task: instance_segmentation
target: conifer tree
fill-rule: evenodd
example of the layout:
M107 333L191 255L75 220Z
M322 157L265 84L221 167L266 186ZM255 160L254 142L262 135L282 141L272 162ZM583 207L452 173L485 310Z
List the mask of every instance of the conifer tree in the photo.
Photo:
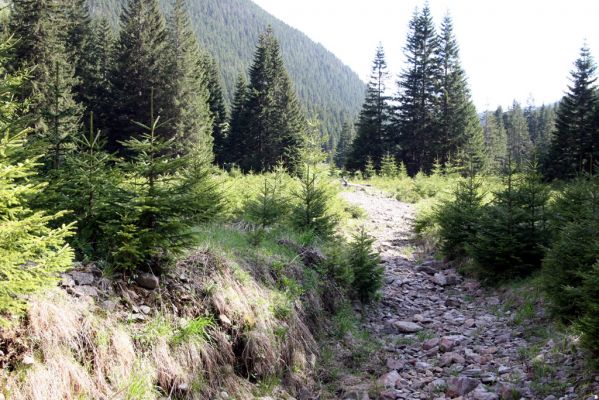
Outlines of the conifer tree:
M384 177L394 178L398 176L398 169L397 162L394 156L388 153L383 156L381 163L380 174Z
M297 202L293 210L292 217L292 221L295 227L301 230L307 231L321 238L328 238L333 234L336 223L336 219L330 210L330 203L332 196L325 182L323 182L323 174L318 172L317 167L306 163L300 170L299 183L299 187L293 194Z
M482 184L476 176L474 165L471 164L467 180L459 182L453 193L455 197L452 201L444 201L435 211L436 219L439 225L441 241L441 248L444 255L450 259L459 259L466 256L466 250L467 246L472 245L477 231L482 208L484 195L481 191Z
M487 111L483 115L483 128L487 158L486 163L486 167L489 172L499 173L503 170L505 161L508 159L507 154L507 134L503 126L502 121L497 119L497 114L493 112Z
M556 118L555 107L550 105L543 105L537 110L538 116L536 119L536 135L532 138L536 152L537 152L541 161L545 160L548 156L555 128L555 122Z
M270 26L260 37L255 54L253 64L250 70L250 79L247 102L244 110L247 116L244 120L245 132L230 131L233 137L244 137L245 151L239 158L232 160L244 170L264 171L274 167L280 159L287 167L292 166L297 162L299 153L302 143L303 131L306 124L305 117L298 101L290 79L285 69L278 42ZM232 120L239 117L232 115Z
M376 170L373 162L370 156L367 156L363 174L364 179L370 179L376 176Z
M529 136L528 125L521 106L517 101L514 101L511 108L508 111L506 121L506 130L508 142L508 150L510 159L518 166L524 166L530 161L533 154L533 146Z
M175 141L174 136L167 139L158 134L160 126L160 117L154 114L153 101L150 101L149 124L137 123L142 133L134 136L122 143L132 158L123 167L135 179L128 201L130 205L126 214L108 226L111 236L118 238L110 252L112 262L119 270L132 272L138 268L147 269L159 274L173 256L179 252L189 243L191 238L188 226L181 216L186 204L186 193L177 179L177 171L183 170L189 158L187 156L173 157L170 153Z
M65 2L65 17L66 21L65 42L65 49L70 61L74 66L75 75L79 78L82 78L82 70L84 67L84 50L87 46L87 42L92 38L92 21L89 12L87 0L60 0ZM81 96L81 92L77 86L76 90L77 96Z
M364 170L366 158L370 157L377 169L379 169L383 155L390 150L389 126L391 117L390 97L386 93L387 89L386 84L389 78L383 46L379 45L376 50L376 54L373 62L370 80L367 86L365 100L357 124L357 133L352 145L352 149L347 160L346 167L351 170Z
M535 164L529 164L525 174L521 176L517 175L514 164L508 161L504 188L496 193L493 202L482 208L480 222L474 239L467 247L469 255L474 259L481 277L490 282L501 280L511 279L516 276L527 276L540 266L549 237L547 229L545 208L548 197L548 189L541 183L539 173Z
M557 111L556 130L551 146L547 169L550 177L555 178L564 178L571 177L582 171L590 171L592 164L599 155L598 149L599 137L599 129L594 124L594 116L598 101L597 89L595 84L596 80L596 65L586 44L581 50L579 58L575 61L575 68L571 73L572 84L568 87L568 91L561 101Z
M32 0L17 0L13 2L13 11L10 28L17 40L13 50L14 54L12 65L13 69L31 68L30 78L20 93L21 100L27 98L30 103L34 128L33 137L29 140L34 142L40 153L45 153L44 166L48 169L58 168L63 159L65 150L72 146L73 136L79 132L82 109L75 99L75 89L79 82L66 47L67 34L70 30L71 24L66 17L71 5L65 0L36 1Z
M440 65L439 96L439 112L438 131L435 135L438 142L435 146L437 150L437 158L444 164L454 155L463 152L473 155L482 161L484 151L483 144L483 133L476 110L472 101L465 74L461 66L459 55L459 48L453 32L453 24L451 18L448 14L442 22L441 29L438 39L437 58Z
M46 207L58 210L62 209L69 210L69 214L65 215L61 220L67 222L75 222L77 226L76 233L71 242L80 257L96 260L105 258L113 238L106 234L104 227L112 220L118 217L119 205L123 193L118 189L122 179L122 171L114 165L118 160L104 150L105 141L100 132L94 130L93 117L92 113L88 124L90 132L79 135L76 139L77 149L68 155L61 169L57 171L56 176L46 193Z
M207 99L212 120L212 134L215 158L217 164L222 164L227 157L225 153L226 137L228 129L227 124L227 115L217 62L210 54L204 53L201 58L201 64L204 74L204 85L208 95Z
M407 59L407 66L400 75L398 100L400 104L393 130L396 143L400 149L400 159L405 162L410 174L416 174L419 170L429 171L437 155L438 149L433 145L437 142L434 137L437 122L438 108L438 88L440 72L440 66L436 58L439 48L438 38L429 9L426 5L420 13L416 10L410 22L406 46L404 52Z
M248 139L246 130L248 121L247 106L249 95L249 90L248 85L244 76L240 75L236 83L234 97L231 109L231 116L229 124L230 131L225 141L225 145L219 155L215 144L215 152L219 162L237 162L242 158L245 151L246 141Z
M374 238L368 235L363 226L353 237L354 240L350 247L349 262L354 278L352 287L353 287L358 298L364 303L368 303L375 299L378 291L382 287L384 271L380 264L381 260L379 254L373 250Z
M348 157L352 148L352 144L354 140L355 136L355 132L354 125L348 122L344 122L342 126L341 131L339 136L339 140L335 148L334 161L335 165L339 168L344 168L346 165Z
M176 144L179 152L188 152L193 147L195 152L202 152L205 154L195 154L204 160L211 162L213 157L212 120L208 103L209 93L204 83L205 73L202 68L202 62L199 46L188 16L184 0L175 0L174 6L169 22L169 57L171 61L168 71L170 79L172 102L167 112L168 118L175 131Z
M103 18L91 22L89 38L85 43L80 55L78 75L81 81L77 87L78 101L86 108L85 124L90 121L89 115L94 114L94 125L102 130L106 128L111 117L112 97L112 85L111 76L114 69L114 53L115 39L110 24L107 19ZM91 126L87 126L88 131Z
M5 42L0 45L0 281L0 326L7 325L12 316L17 315L24 310L26 296L35 292L55 285L59 278L59 273L64 271L71 265L73 253L64 240L70 235L71 226L63 226L54 230L49 225L63 214L50 214L40 211L33 211L29 203L31 199L41 195L44 185L32 183L35 173L35 160L31 158L23 158L23 148L27 131L23 125L23 119L14 96L24 81L23 73L8 74L6 68L7 54L10 44Z
M157 0L129 0L123 8L120 19L120 33L116 45L115 65L112 74L112 100L114 105L108 137L110 149L120 149L120 142L126 141L140 131L133 121L147 121L152 89L154 90L156 115L167 115L173 99L170 95L170 78L168 72L167 32L164 19ZM168 124L162 124L155 133L168 139L174 136L174 129Z

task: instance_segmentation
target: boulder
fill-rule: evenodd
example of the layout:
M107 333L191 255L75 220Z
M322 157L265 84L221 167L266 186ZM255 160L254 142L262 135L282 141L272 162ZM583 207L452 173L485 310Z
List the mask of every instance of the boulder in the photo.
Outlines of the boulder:
M465 361L464 357L458 354L454 353L446 353L441 356L439 363L440 368L441 367L445 367L450 365L454 363L464 365Z
M447 385L446 396L453 397L464 396L472 391L477 388L480 383L480 381L470 378L462 376L457 377L452 377L448 379Z
M400 375L395 369L379 378L379 384L385 388L395 388L396 382L400 379Z
M396 321L393 325L399 332L404 333L413 333L421 331L423 327L415 323L407 321Z
M431 279L431 281L440 286L445 286L447 285L447 281L446 277L443 273L439 272L437 273L435 273Z
M157 288L159 285L159 278L152 274L148 273L142 273L137 277L136 281L137 285L141 287L149 290L153 290Z
M499 399L504 400L517 400L521 397L519 392L513 385L506 383L499 383L496 388L496 392L499 397Z
M438 346L440 341L440 339L436 338L432 338L434 339L430 339L423 342L422 346L423 350L430 350Z
M439 343L439 348L441 352L450 352L455 346L455 342L447 338L442 338Z
M89 285L93 284L94 280L94 276L90 273L77 271L74 271L70 273L70 275L73 279L77 285Z

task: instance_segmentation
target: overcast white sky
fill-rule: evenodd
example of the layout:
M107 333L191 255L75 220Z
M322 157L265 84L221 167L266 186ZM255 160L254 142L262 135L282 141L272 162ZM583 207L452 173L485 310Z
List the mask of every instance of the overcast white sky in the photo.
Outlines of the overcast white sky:
M428 0L437 25L448 10L453 18L455 31L460 47L463 66L467 73L474 100L479 109L494 108L498 105L507 106L515 99L525 104L531 96L537 104L556 102L562 95L568 83L569 72L585 39L595 57L599 57L599 0ZM415 8L423 5L425 0L252 0L257 4L288 24L302 31L334 53L367 81L376 46L380 41L385 49L390 70L395 78L402 68L404 47L408 24Z

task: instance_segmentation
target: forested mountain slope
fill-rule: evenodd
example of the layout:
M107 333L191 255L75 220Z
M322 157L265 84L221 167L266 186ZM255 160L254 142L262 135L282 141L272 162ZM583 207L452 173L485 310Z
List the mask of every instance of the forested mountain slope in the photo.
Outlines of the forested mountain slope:
M355 73L321 45L314 42L301 32L291 27L269 14L250 0L194 0L188 2L189 12L201 44L215 56L220 67L226 99L231 102L237 76L248 70L259 35L267 25L271 25L276 36L280 41L286 66L294 82L299 96L308 109L319 114L326 128L334 128L338 131L343 121L357 114L364 97L364 84ZM106 15L116 24L123 0L90 0L90 5L94 15ZM161 0L164 10L169 11L170 0Z

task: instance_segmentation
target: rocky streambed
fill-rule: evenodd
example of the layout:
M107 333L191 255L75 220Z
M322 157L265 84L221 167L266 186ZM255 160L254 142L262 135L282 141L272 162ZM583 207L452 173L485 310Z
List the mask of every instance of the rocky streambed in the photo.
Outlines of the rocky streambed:
M576 354L560 354L552 340L534 348L523 333L523 327L514 325L514 310L504 306L503 292L481 288L477 281L463 278L456 270L428 255L415 259L412 226L415 211L412 205L399 202L367 187L355 187L342 194L346 200L363 208L368 216L367 229L376 239L376 245L385 267L385 283L380 304L365 311L363 317L363 327L373 338L381 343L379 358L384 364L375 372L377 396L382 399L447 399L454 398L484 400L503 399L595 399L592 394L581 395L576 383L580 369ZM343 398L361 400L372 398L372 384L346 388ZM589 386L585 386L585 393L594 393L599 385L599 379L591 377Z

